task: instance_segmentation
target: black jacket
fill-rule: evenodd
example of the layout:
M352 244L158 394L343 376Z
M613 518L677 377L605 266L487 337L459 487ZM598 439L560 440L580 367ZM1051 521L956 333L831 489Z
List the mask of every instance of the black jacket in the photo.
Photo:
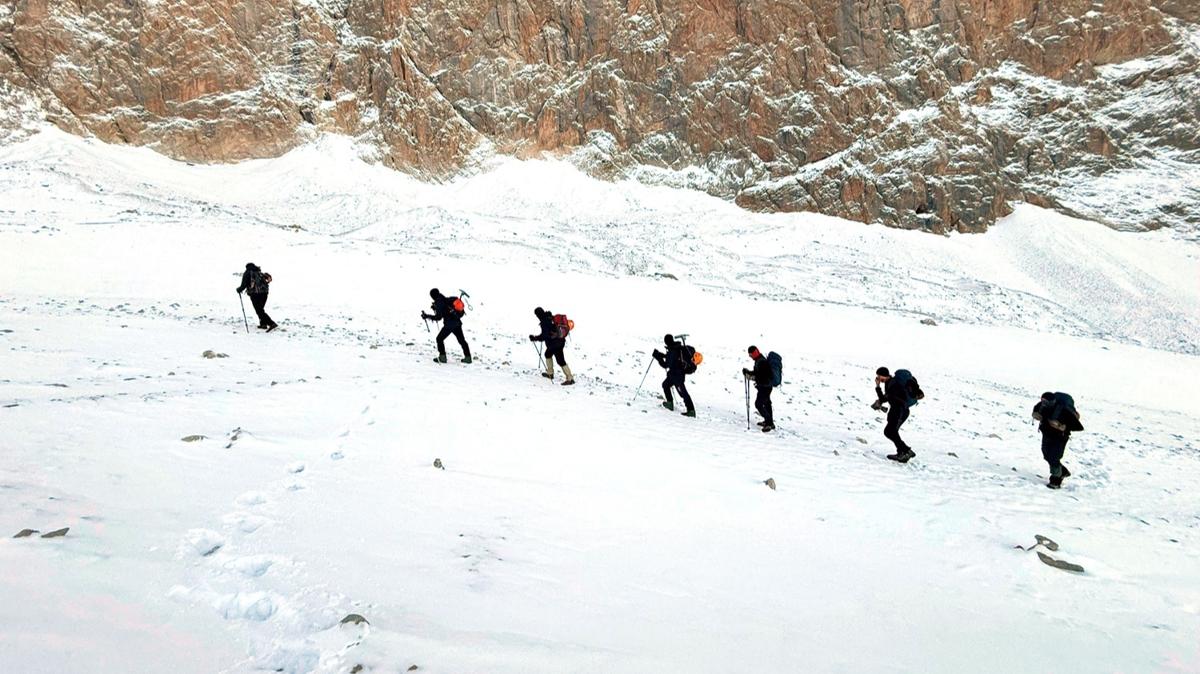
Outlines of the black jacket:
M774 381L774 374L769 362L765 356L761 355L755 360L753 370L743 370L752 376L754 380L756 388L762 389L767 388L772 388Z
M876 390L878 398L887 402L895 409L908 409L908 393L903 384L894 377L885 382L883 390L877 385Z
M236 291L240 293L247 290L250 288L253 275L262 273L262 269L255 265L247 265L242 277L241 284Z
M539 320L539 325L540 333L534 336L534 341L541 341L545 342L549 345L566 342L559 335L558 327L553 324L553 314L547 310Z
M683 379L685 375L684 367L683 346L681 342L674 342L672 345L668 346L665 354L657 350L654 351L653 355L662 368L667 369L668 378L673 379Z
M445 326L453 329L462 325L462 318L454 311L452 303L450 299L444 296L440 296L435 299L431 305L433 312L431 319L437 321L443 321Z

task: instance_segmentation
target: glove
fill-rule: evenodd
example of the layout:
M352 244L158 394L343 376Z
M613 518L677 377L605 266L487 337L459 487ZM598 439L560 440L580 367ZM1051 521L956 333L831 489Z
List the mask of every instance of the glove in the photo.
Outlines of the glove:
M239 295L242 294L243 290L241 287L239 287L235 289L236 291Z
M424 320L429 320L433 317L424 312L423 313L422 311L421 316Z
M879 411L881 411L884 409L883 406L887 401L884 399L879 399L871 405L872 409Z
M749 369L743 368L743 373L744 377L749 377L753 374L752 373Z
M663 355L659 350L655 349L652 353L652 355L656 358L660 358L664 357L664 353Z
M529 339L531 342L536 341L536 335L529 335Z

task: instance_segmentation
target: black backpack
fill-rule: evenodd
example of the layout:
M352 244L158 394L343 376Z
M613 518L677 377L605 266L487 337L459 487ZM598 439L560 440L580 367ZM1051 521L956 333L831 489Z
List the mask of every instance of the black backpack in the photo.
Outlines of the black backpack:
M909 407L916 406L925 396L916 379L907 369L900 369L895 372L893 377L899 384L903 385L908 399L907 403Z
M260 270L255 270L251 272L248 288L249 293L254 294L265 294L269 292L269 285L272 279L271 275Z
M698 365L702 360L695 348L687 344L683 344L680 351L684 374L689 375L694 374L697 370Z

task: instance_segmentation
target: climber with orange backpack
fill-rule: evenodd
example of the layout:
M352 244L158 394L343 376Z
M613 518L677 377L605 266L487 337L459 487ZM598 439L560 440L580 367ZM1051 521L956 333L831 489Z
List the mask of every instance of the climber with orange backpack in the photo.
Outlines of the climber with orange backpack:
M427 320L440 321L444 324L437 336L436 341L439 354L435 361L441 363L447 363L445 343L446 338L453 334L456 338L463 352L461 362L470 364L472 360L469 347L465 339L462 328L462 321L466 308L461 297L447 297L435 288L430 290L430 296L433 300L431 306L433 314L422 313L422 319Z
M667 350L665 354L656 349L651 354L662 368L668 371L662 385L665 400L662 405L669 410L674 410L672 387L680 394L685 405L684 416L696 417L694 404L686 388L685 381L686 374L693 374L703 357L692 347L685 343L686 335L681 335L678 341L673 335L668 334L663 337Z
M562 385L567 386L575 383L570 367L566 364L564 350L567 338L575 323L563 314L555 314L540 307L536 307L533 314L539 319L540 330L539 334L529 336L530 341L541 341L545 343L545 351L540 356L544 358L545 370L541 375L549 380L554 380L554 364L556 360L563 372L565 379Z

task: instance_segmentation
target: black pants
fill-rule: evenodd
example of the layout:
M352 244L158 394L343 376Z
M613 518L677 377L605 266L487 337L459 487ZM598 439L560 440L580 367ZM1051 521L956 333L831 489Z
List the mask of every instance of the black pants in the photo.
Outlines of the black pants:
M276 324L265 311L265 305L268 297L268 293L251 293L249 295L253 307L258 317L260 326L269 327L276 325Z
M1061 462L1064 455L1066 446L1069 439L1069 434L1047 428L1042 430L1042 454L1048 464L1053 477L1061 477L1063 472L1063 466Z
M666 400L673 404L672 388L678 391L685 405L686 411L694 411L694 404L686 388L685 381L683 377L673 380L669 377L663 381L662 386Z
M893 442L898 452L911 451L910 447L904 443L899 434L899 429L909 416L910 411L907 406L902 407L893 404L890 408L887 415L887 424L884 430L884 435Z
M564 351L565 341L557 340L546 341L546 347L543 355L545 360L548 361L553 357L560 367L566 366Z
M470 350L464 336L461 324L453 326L445 325L439 332L436 339L439 355L446 356L445 339L452 334L456 337L465 358L470 358Z
M765 424L773 426L773 410L771 400L772 387L757 387L757 394L755 400L755 408L763 417Z

